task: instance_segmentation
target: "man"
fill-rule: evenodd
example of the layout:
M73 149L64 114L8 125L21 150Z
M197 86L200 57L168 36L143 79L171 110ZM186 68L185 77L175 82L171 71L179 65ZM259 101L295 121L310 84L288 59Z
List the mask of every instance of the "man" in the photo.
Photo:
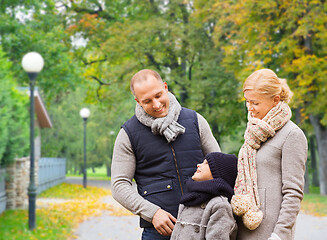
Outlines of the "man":
M137 103L134 116L123 125L117 137L114 148L112 166L112 193L114 198L127 209L141 217L140 226L145 229L142 234L142 240L169 239L176 221L179 201L185 190L185 181L192 176L196 168L197 163L200 163L205 155L210 152L220 151L220 147L214 137L206 120L199 114L190 109L182 108L174 96L168 90L167 82L163 82L159 74L153 70L144 69L135 74L131 80L131 90ZM133 177L136 181L138 193L133 189L132 182Z

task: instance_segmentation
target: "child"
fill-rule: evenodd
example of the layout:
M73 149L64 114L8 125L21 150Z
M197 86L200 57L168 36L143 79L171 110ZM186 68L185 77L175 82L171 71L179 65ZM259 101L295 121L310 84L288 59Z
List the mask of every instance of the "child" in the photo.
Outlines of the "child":
M226 154L219 152L213 152L206 155L203 163L197 165L197 170L192 177L186 183L188 192L183 195L180 202L177 221L170 240L193 240L209 239L220 240L225 240L236 239L237 226L233 214L230 201L234 193L234 186L237 174L237 157L234 155Z

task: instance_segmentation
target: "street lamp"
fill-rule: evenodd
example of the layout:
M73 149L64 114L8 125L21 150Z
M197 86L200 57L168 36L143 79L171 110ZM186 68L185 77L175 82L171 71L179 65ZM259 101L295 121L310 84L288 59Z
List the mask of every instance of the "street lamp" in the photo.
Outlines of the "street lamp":
M25 71L28 75L30 80L29 84L30 86L30 181L28 189L29 205L29 219L28 221L29 225L29 229L32 230L36 227L35 207L37 191L37 188L35 184L35 170L34 147L34 93L35 79L38 74L42 69L44 65L44 61L42 57L39 53L35 52L30 52L23 56L22 62L22 66Z
M82 108L80 111L80 116L83 118L84 122L84 159L83 176L83 185L85 189L87 184L86 173L86 126L87 120L90 115L90 112L88 108Z

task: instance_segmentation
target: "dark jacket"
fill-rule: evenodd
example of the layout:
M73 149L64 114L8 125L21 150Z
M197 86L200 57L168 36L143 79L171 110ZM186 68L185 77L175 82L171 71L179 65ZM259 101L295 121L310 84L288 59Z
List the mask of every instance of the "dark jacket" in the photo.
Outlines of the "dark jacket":
M136 168L134 178L137 184L138 191L140 195L149 201L159 206L164 210L170 213L175 217L177 216L179 201L186 188L185 181L192 176L196 169L196 165L201 162L204 156L201 147L198 125L197 116L195 111L184 108L182 108L179 118L177 122L185 127L185 133L181 135L172 143L168 144L164 136L159 135L155 135L151 132L151 128L144 125L137 120L135 115L125 123L123 127L129 137L136 159ZM141 218L140 227L150 227L153 225Z

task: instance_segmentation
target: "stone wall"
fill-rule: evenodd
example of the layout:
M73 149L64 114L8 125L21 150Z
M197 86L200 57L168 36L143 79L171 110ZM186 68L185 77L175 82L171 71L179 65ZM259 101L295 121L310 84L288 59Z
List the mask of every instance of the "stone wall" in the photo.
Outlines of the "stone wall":
M6 168L6 187L7 203L6 209L12 209L23 208L27 206L27 198L28 200L27 190L29 183L29 174L30 164L29 157L24 158L16 159L15 163L11 164L10 166ZM35 170L37 170L37 163L35 166ZM36 177L38 172L35 171ZM37 179L35 179L35 183L37 183Z
M4 195L4 199L1 200L6 202L6 209L26 208L28 204L28 190L30 179L30 161L29 157L24 158L16 159L15 162L6 168L6 173L1 175L3 176L3 179L5 175L5 193L6 194L1 194L1 184L0 187L0 201L2 195ZM37 194L51 187L61 183L65 180L66 159L52 158L37 158L35 162L35 184L37 188ZM0 205L0 211L2 206Z

